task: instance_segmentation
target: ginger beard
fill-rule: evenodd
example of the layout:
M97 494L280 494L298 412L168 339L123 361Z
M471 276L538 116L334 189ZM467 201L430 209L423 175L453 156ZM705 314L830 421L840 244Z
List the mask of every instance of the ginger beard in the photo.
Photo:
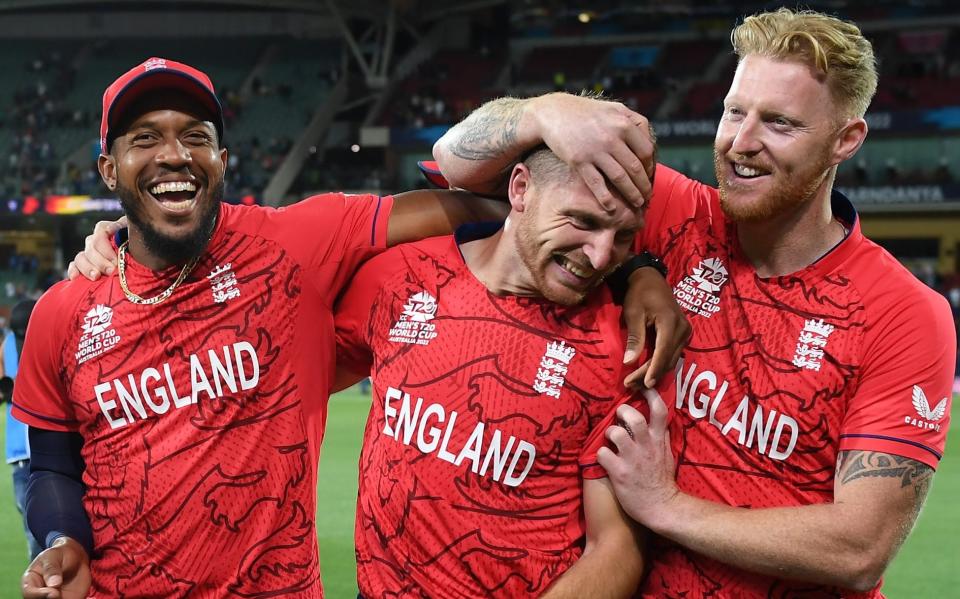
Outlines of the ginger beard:
M811 200L832 170L829 157L830 147L825 143L818 156L811 157L802 165L791 171L784 172L778 167L764 169L771 173L763 176L771 179L767 184L767 189L759 198L750 200L738 198L739 194L753 191L739 184L737 175L729 168L729 160L718 148L714 147L714 164L719 191L721 208L726 216L735 222L754 223L772 219L794 211Z
M149 253L171 264L179 264L201 255L205 249L215 227L220 205L224 195L225 185L222 178L209 190L204 186L203 193L209 193L210 197L204 199L196 226L184 235L176 237L165 235L151 225L142 208L142 200L135 190L128 188L118 181L116 191L122 207L131 224L138 230Z

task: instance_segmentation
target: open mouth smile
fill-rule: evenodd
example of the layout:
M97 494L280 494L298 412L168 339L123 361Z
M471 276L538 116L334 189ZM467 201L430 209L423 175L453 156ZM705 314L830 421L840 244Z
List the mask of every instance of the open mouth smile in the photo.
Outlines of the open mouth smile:
M738 163L732 161L732 170L737 177L741 179L752 179L763 176L768 175L770 171L759 167L753 167Z
M556 264L575 281L580 284L589 283L597 274L595 270L578 264L561 255L556 255L552 258Z
M196 204L198 195L198 187L195 183L188 181L168 181L154 184L147 189L151 197L166 211L176 213L185 213L191 211Z

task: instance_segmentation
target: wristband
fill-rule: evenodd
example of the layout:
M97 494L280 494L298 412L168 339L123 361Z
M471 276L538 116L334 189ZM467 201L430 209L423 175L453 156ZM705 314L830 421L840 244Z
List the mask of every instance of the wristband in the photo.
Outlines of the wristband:
M653 268L665 278L668 271L666 265L657 257L646 250L629 258L607 277L607 284L617 302L621 303L627 292L629 279L633 272L640 268L647 267Z

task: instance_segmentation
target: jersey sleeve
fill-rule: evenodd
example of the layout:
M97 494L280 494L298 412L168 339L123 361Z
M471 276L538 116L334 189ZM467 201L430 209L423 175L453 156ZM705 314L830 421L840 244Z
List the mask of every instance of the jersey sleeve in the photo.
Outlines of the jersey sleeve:
M617 424L616 413L617 408L626 403L637 409L646 417L649 411L643 398L639 392L631 394L624 389L616 398L607 414L591 431L584 445L580 458L581 478L586 479L597 479L607 477L607 473L597 461L597 454L600 448L608 444L605 434L606 429Z
M336 360L338 369L344 368L353 373L361 373L368 372L372 364L369 333L374 310L375 300L378 290L373 284L376 278L365 276L365 270L371 270L368 265L360 268L345 292L337 302L334 315L336 338Z
M337 348L337 368L343 367L354 373L364 373L370 370L373 358L373 331L377 329L390 302L380 300L382 289L389 284L390 277L405 265L402 246L375 257L360 267L336 304L334 314Z
M710 200L715 190L664 165L657 164L652 197L644 214L644 226L636 238L635 251L640 252L646 250L659 257L663 256L666 248L667 234L669 228L710 209Z
M610 369L614 374L613 378L606 383L614 393L614 398L604 406L604 412L599 414L599 419L587 436L580 454L579 461L582 479L592 479L605 478L608 474L597 462L596 455L599 449L606 444L605 430L616 422L616 409L624 403L630 402L638 409L645 412L634 400L635 393L624 387L622 382L635 365L624 366L620 359L623 355L626 333L621 324L620 311L606 298L600 303L597 322L601 337L605 343L610 360ZM644 350L636 364L641 364L649 358L648 350Z
M952 386L956 356L956 335L950 310L944 298L924 288L923 293L901 306L884 306L883 314L875 327L872 339L867 339L866 359L857 392L850 402L840 435L840 449L876 451L907 457L936 468L943 452L950 419Z
M310 279L331 305L360 264L386 249L387 226L393 203L393 196L353 195L331 193L311 197L275 211L276 234L301 263L312 270Z
M63 283L52 288L39 299L30 318L23 347L13 395L12 414L21 422L37 428L60 431L77 431L79 424L64 383L63 368L63 333L69 329L63 321L67 311L63 305Z

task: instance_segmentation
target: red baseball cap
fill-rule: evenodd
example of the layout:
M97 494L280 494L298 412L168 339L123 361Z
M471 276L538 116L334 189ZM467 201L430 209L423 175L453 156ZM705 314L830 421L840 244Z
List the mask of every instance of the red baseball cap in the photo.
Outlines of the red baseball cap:
M215 93L211 80L205 73L188 65L163 58L152 57L119 77L105 90L103 97L103 109L100 130L101 151L105 154L116 135L110 131L111 126L116 126L126 109L136 100L145 94L161 89L176 89L194 98L215 117L214 122L222 146L223 130L223 117L221 104Z
M436 161L418 161L418 165L421 171L421 172L428 181L435 186L444 189L449 189L450 187L446 179L442 174Z

